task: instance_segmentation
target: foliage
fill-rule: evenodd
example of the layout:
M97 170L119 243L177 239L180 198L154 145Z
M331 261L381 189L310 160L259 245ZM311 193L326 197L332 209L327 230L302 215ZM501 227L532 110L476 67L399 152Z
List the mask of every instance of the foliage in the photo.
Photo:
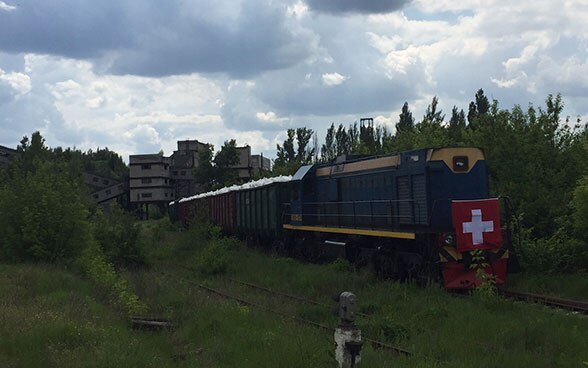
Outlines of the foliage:
M350 272L354 270L353 266L350 262L345 259L338 257L331 263L328 266L332 269L336 271L343 272Z
M572 208L573 206L573 229L577 238L582 240L588 247L588 175L581 178L574 190L573 195Z
M198 258L196 265L196 269L201 273L208 276L221 274L225 274L227 271L229 266L230 256L229 250L225 243L218 239L214 239L203 249Z
M214 147L211 145L205 145L205 148L199 151L198 156L198 165L194 172L194 177L197 184L199 184L203 191L208 191L235 184L239 182L238 172L234 167L239 164L239 157L235 139L224 141L223 145L213 158L213 153Z
M139 230L135 222L135 218L131 215L127 213L119 206L115 204L110 206L106 215L99 208L93 216L94 232L94 237L98 242L108 260L116 265L140 265L144 263L145 257L143 248L138 240Z
M237 183L239 179L238 172L233 168L240 163L235 139L230 139L232 140L225 141L220 151L214 157L215 171L214 181L218 184L219 187L228 186Z
M212 163L214 146L209 144L205 144L203 149L198 150L198 165L193 174L196 183L200 185L200 186L203 191L207 191L211 190L214 185L215 169Z
M144 314L147 310L147 308L132 291L126 280L116 273L114 266L108 262L107 258L100 245L96 242L92 241L84 250L77 261L79 267L93 284L103 293L109 297L111 303L117 306L129 316Z
M522 265L526 271L530 272L551 274L560 273L569 273L588 270L588 247L585 242L572 238L569 234L562 231L559 231L552 236L546 238L534 239L530 239L523 243L521 252L519 252Z
M286 139L282 145L277 144L277 157L274 163L273 171L275 175L293 175L300 166L311 163L316 153L316 148L310 146L310 141L313 136L313 130L303 127L304 128L288 129Z
M479 249L471 251L472 261L470 265L470 269L474 270L476 279L480 283L474 291L478 295L483 298L490 298L496 296L496 278L493 274L488 272L489 263L487 261L482 250Z
M475 119L476 128L468 131L468 143L484 149L489 168L491 190L494 195L510 195L516 213L523 213L523 226L532 228L534 237L543 237L552 235L556 230L556 219L567 213L573 187L580 176L585 171L586 165L579 140L579 132L573 130L564 124L560 124L560 116L563 106L560 96L548 96L546 102L547 110L535 110L532 106L525 112L517 105L511 111L499 109L496 100L489 112Z
M87 204L79 178L72 175L65 163L54 163L40 160L48 151L40 140L34 139L33 146L25 146L20 157L13 162L8 179L0 189L0 259L7 261L32 261L65 262L73 260L80 252L89 238L89 229Z

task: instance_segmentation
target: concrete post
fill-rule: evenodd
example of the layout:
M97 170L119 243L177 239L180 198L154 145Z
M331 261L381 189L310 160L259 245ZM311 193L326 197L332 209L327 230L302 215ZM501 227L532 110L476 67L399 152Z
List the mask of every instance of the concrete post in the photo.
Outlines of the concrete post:
M340 325L335 329L334 336L336 347L335 355L339 368L353 368L358 367L361 361L361 357L360 353L362 348L361 331L355 324L356 302L356 298L354 294L350 292L344 292L339 295L338 300L339 303L338 314L340 318Z

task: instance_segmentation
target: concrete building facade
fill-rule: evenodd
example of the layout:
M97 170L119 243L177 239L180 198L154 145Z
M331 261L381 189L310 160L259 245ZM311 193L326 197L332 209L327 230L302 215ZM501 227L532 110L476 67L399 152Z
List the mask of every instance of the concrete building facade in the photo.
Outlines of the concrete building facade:
M207 144L194 140L177 141L178 148L171 156L171 177L174 187L176 198L187 197L199 192L199 189L194 179L193 170L199 166L199 153L207 148Z
M258 154L254 155L251 155L250 162L251 167L253 172L253 176L258 174L262 171L267 171L268 173L271 169L271 161L270 159L263 156L263 154Z
M139 155L131 155L129 159L129 180L130 202L139 204L148 203L167 203L175 198L174 189L170 175L170 158L159 154L141 154Z

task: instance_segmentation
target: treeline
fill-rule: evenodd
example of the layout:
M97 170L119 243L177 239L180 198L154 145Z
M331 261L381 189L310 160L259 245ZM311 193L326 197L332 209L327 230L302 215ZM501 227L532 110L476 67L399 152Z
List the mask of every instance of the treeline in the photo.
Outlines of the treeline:
M277 147L277 157L274 164L273 174L292 174L302 165L314 162L330 162L341 154L362 155L390 154L417 148L452 146L475 146L484 149L489 169L491 195L510 197L516 215L513 220L517 227L517 249L525 267L543 272L588 270L588 165L586 161L588 145L586 128L577 117L573 120L562 115L564 105L560 95L549 95L542 107L529 106L525 108L516 105L510 109L502 108L497 100L490 101L480 89L465 111L454 105L448 120L438 105L438 98L434 97L421 120L416 123L408 103L404 103L393 133L387 127L375 125L368 119L347 125L332 123L328 129L319 154L314 131L307 128L290 129L286 140Z

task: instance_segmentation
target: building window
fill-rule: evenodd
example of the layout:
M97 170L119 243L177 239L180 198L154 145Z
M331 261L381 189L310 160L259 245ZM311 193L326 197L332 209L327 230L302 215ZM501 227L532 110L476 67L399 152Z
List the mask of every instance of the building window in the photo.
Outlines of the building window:
M92 196L96 199L100 198L99 197L99 194L95 194Z
M92 180L94 182L98 182L99 180L99 178L97 177L93 177Z
M167 192L164 194L166 198L168 197L168 193Z
M142 193L141 196L143 198L150 198L152 197L152 193Z
M177 176L178 175L178 171L174 171L173 170L172 175L176 175Z
M186 174L186 171L182 171L179 173L183 176L187 175Z
M151 165L149 164L143 164L142 166L141 164L141 169L143 170L147 170L151 169Z
M150 178L143 178L142 180L141 178L141 183L143 184L147 184L152 183L152 179Z
M108 185L109 184L109 180L105 179L104 178L103 183L104 185Z
M110 195L111 194L111 190L109 189L108 190L107 189L105 193L107 194L105 195Z

